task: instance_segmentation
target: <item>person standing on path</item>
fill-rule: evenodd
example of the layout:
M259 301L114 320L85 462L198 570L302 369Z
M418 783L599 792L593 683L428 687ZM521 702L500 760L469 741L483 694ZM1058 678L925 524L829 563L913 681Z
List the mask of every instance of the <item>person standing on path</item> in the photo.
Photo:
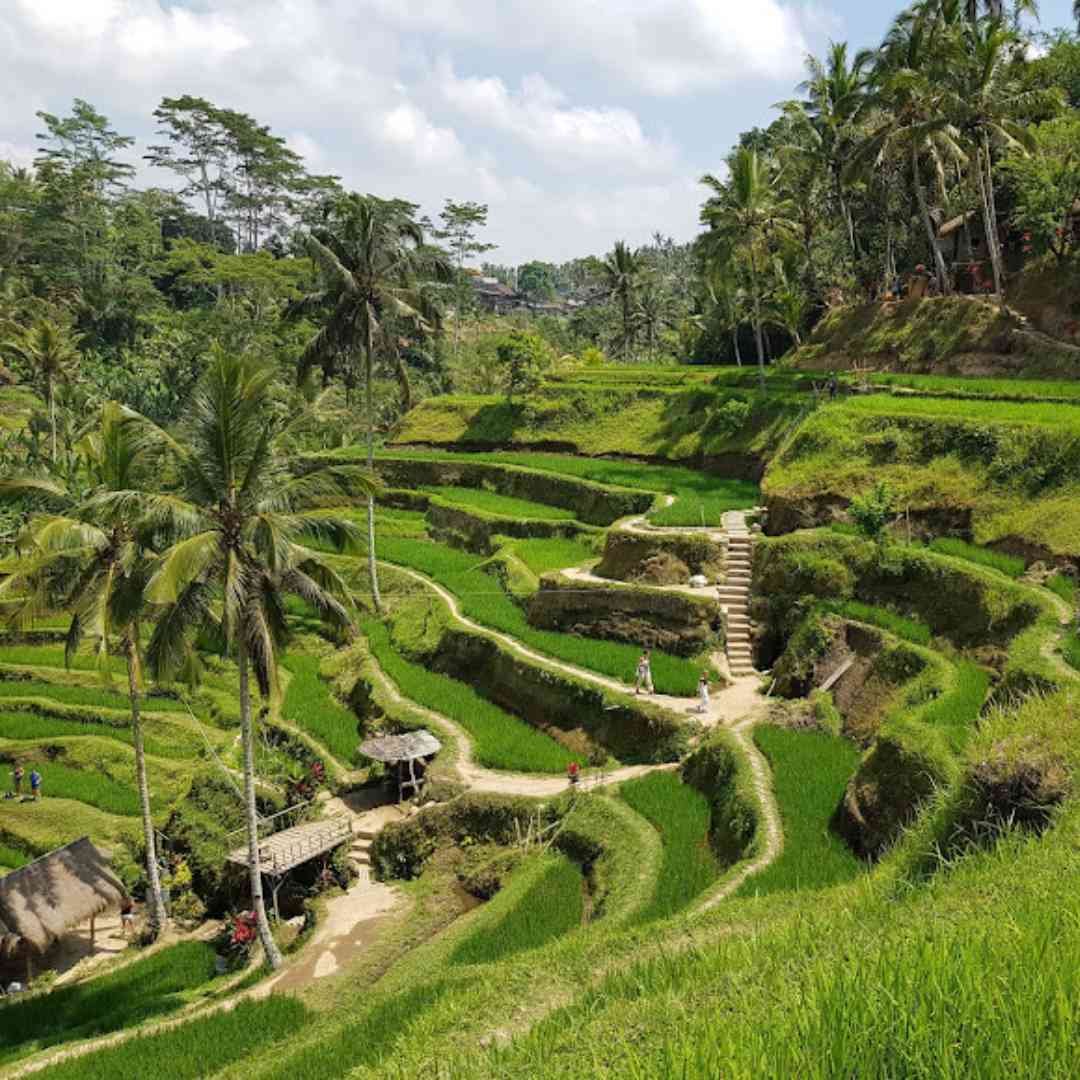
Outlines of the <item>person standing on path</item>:
M654 694L654 689L651 671L651 650L646 648L639 659L636 671L635 694L640 694L643 686L647 694Z
M16 763L13 769L12 774L13 787L14 797L17 799L21 798L22 792L22 786L24 775L24 770L21 764Z
M703 714L708 712L710 702L709 693L709 680L706 672L702 672L698 684L698 691L699 701L698 712Z
M40 800L42 783L42 776L35 767L31 770L29 778L32 798L35 802Z

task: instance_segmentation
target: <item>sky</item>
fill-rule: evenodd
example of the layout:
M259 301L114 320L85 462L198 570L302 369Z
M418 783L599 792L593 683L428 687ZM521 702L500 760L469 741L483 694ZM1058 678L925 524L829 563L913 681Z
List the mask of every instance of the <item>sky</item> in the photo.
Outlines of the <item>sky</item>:
M701 173L718 170L740 130L771 122L774 104L794 95L807 52L821 52L830 39L851 41L854 48L876 44L901 0L0 0L0 157L28 165L34 157L37 110L66 115L75 96L91 101L123 133L137 137L137 155L153 140L153 110L163 97L190 93L255 116L304 156L311 172L338 174L349 189L410 198L434 216L447 198L478 201L490 207L485 239L499 246L487 258L512 265L531 259L557 261L607 251L618 238L639 245L657 231L684 241L696 234ZM1071 0L1042 0L1043 27L1070 25ZM168 186L169 176L144 167L139 181Z

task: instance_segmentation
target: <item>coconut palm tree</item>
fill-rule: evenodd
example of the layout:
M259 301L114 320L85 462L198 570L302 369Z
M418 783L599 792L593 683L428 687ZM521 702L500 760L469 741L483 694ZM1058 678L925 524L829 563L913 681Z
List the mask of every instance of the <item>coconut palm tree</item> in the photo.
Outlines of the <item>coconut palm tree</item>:
M766 389L762 307L762 285L760 277L769 240L790 234L795 228L788 216L789 206L778 194L777 179L769 163L760 156L756 149L740 146L729 160L729 179L725 182L708 173L700 181L713 192L702 208L702 222L722 236L728 236L735 245L743 249L750 272L750 289L759 371L759 384L762 391Z
M436 326L439 314L426 281L450 282L453 268L440 250L424 246L423 229L414 219L415 206L406 202L352 194L343 198L337 208L335 228L316 231L307 238L307 249L324 279L324 288L294 305L294 313L328 311L320 331L310 340L299 361L298 378L301 382L318 365L328 383L340 366L350 369L358 353L362 358L368 471L374 468L374 427L373 368L377 357L392 360L402 389L402 409L411 409L411 389L407 371L401 356L397 331L403 320L424 331ZM367 498L369 575L375 608L381 609L375 553L374 499Z
M855 147L858 125L867 104L868 78L873 56L870 50L861 50L849 61L847 42L832 42L824 62L810 55L805 59L809 78L798 88L808 96L803 102L788 103L796 108L787 111L803 114L810 130L804 144L812 147L828 174L847 236L853 260L859 257L859 247L852 214L845 190L848 184L845 167Z
M119 510L132 502L173 542L162 554L146 587L146 597L161 609L147 651L148 663L159 676L170 677L183 666L193 634L209 624L215 626L237 660L250 883L260 938L270 967L280 966L281 956L271 935L262 893L254 757L254 733L250 680L253 673L264 699L277 692L277 658L286 634L282 594L297 594L327 622L346 630L352 625L350 591L325 557L303 543L307 534L327 535L339 545L357 537L352 523L316 507L349 488L373 495L376 486L369 472L354 467L317 469L300 476L289 473L281 440L288 427L271 408L274 372L251 358L214 353L191 401L185 422L175 437L145 421L136 421L142 445L154 447L162 456L163 475L176 477L171 489L159 494L131 491L100 500L104 510Z
M17 556L3 568L10 573L0 584L0 594L16 598L11 618L22 622L53 611L71 612L64 659L69 663L83 640L89 638L99 659L105 660L113 643L119 643L126 664L136 776L145 848L149 926L155 938L167 921L158 868L140 708L141 691L140 624L145 615L143 591L148 578L149 554L145 526L129 504L127 513L103 515L101 501L118 492L139 489L138 458L127 411L112 403L103 406L98 424L79 444L85 490L79 491L52 478L25 476L0 481L0 498L31 496L54 509L34 514L16 540Z
M1034 149L1035 140L1028 127L1016 118L1048 105L1061 104L1056 91L1024 90L1014 77L1014 58L1021 36L999 20L985 19L968 25L959 41L956 81L951 108L964 139L971 151L996 293L1003 298L1004 272L993 173L994 149L1001 148L1024 152Z
M58 383L70 380L78 367L80 356L78 349L80 337L62 325L46 318L36 319L29 329L5 342L2 350L8 357L26 370L30 381L42 393L48 413L51 432L51 461L55 466L57 459L56 391Z
M625 360L629 358L635 336L634 314L636 293L642 266L641 258L623 241L617 241L613 249L602 262L601 269L607 293L619 306L621 318L621 332L616 344L616 352Z
M928 18L914 19L904 16L894 23L879 54L870 100L881 122L862 139L847 168L852 172L866 172L879 167L885 159L893 155L906 157L911 173L911 179L941 295L947 294L951 288L944 256L937 242L937 234L922 176L922 161L928 158L939 172L945 163L967 160L960 145L960 134L946 111L951 99L938 67L942 54L950 48L950 36L939 23Z
M654 277L646 278L639 290L634 318L635 324L640 330L650 362L654 361L661 333L677 325L679 310L678 305L671 293Z

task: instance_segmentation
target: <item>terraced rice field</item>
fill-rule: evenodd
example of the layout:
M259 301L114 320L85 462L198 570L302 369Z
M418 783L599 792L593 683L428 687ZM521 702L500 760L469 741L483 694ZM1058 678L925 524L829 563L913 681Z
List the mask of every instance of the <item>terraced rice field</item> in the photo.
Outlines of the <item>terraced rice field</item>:
M522 867L516 872L514 881L488 903L499 911L497 919L485 922L457 945L448 962L453 965L490 963L543 945L581 926L584 912L582 875L579 867L564 856L550 853L537 857L535 864Z
M520 466L535 470L569 476L598 483L674 495L676 500L671 507L655 510L649 517L656 524L674 526L719 525L726 510L753 508L759 500L759 486L749 481L721 477L679 466L666 464L646 464L634 461L555 454L514 452L453 454L446 451L394 451L396 457L410 457L422 460L468 460Z
M37 1050L112 1032L173 1011L186 1002L191 991L207 986L215 978L215 952L208 943L188 941L175 945L89 981L60 988L43 997L33 997L0 1006L0 1065L6 1065ZM149 1076L145 1071L133 1075Z
M668 918L687 907L717 878L720 869L709 843L710 810L708 802L702 794L682 782L677 775L669 772L658 772L620 785L620 796L638 813L647 819L661 835L663 858L653 899L638 917L643 922Z
M547 504L504 495L483 489L449 486L423 486L420 490L452 504L481 511L485 513L527 520L572 521L575 515L572 511Z
M861 757L859 750L848 740L822 732L793 730L767 725L756 727L753 738L769 762L783 826L784 846L780 857L762 872L749 878L737 892L742 896L762 896L777 892L822 889L854 878L865 867L830 829L830 820Z
M483 625L503 632L547 655L628 683L632 680L640 650L636 646L536 629L529 624L523 611L501 587L496 579L482 570L477 556L425 540L386 536L376 540L378 556L383 560L420 571L442 585L456 596L465 615ZM658 652L653 652L653 675L656 688L660 693L689 696L695 692L701 666L691 661Z
M471 737L473 758L483 767L529 773L564 773L574 756L551 737L488 701L463 682L429 670L402 657L393 647L388 630L382 622L373 619L365 622L362 627L373 653L381 668L409 700L438 712L460 725Z

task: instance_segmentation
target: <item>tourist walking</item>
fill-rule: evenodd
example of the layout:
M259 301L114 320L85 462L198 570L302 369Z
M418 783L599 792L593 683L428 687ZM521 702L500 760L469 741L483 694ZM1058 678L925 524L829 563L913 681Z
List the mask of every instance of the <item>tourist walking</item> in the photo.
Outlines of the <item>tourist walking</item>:
M703 672L699 678L698 687L699 704L697 712L701 713L707 713L709 708L709 681L707 673Z
M41 797L42 777L36 768L33 768L30 773L29 779L32 797L34 801L38 801Z
M121 934L125 939L129 939L134 929L135 908L134 903L130 897L125 897L120 909L121 925Z
M15 798L20 798L22 793L22 787L24 775L24 770L21 764L16 763L12 772L13 790Z
M654 694L654 689L651 671L651 650L646 648L641 655L638 662L636 672L635 694L640 694L643 688L647 694Z

